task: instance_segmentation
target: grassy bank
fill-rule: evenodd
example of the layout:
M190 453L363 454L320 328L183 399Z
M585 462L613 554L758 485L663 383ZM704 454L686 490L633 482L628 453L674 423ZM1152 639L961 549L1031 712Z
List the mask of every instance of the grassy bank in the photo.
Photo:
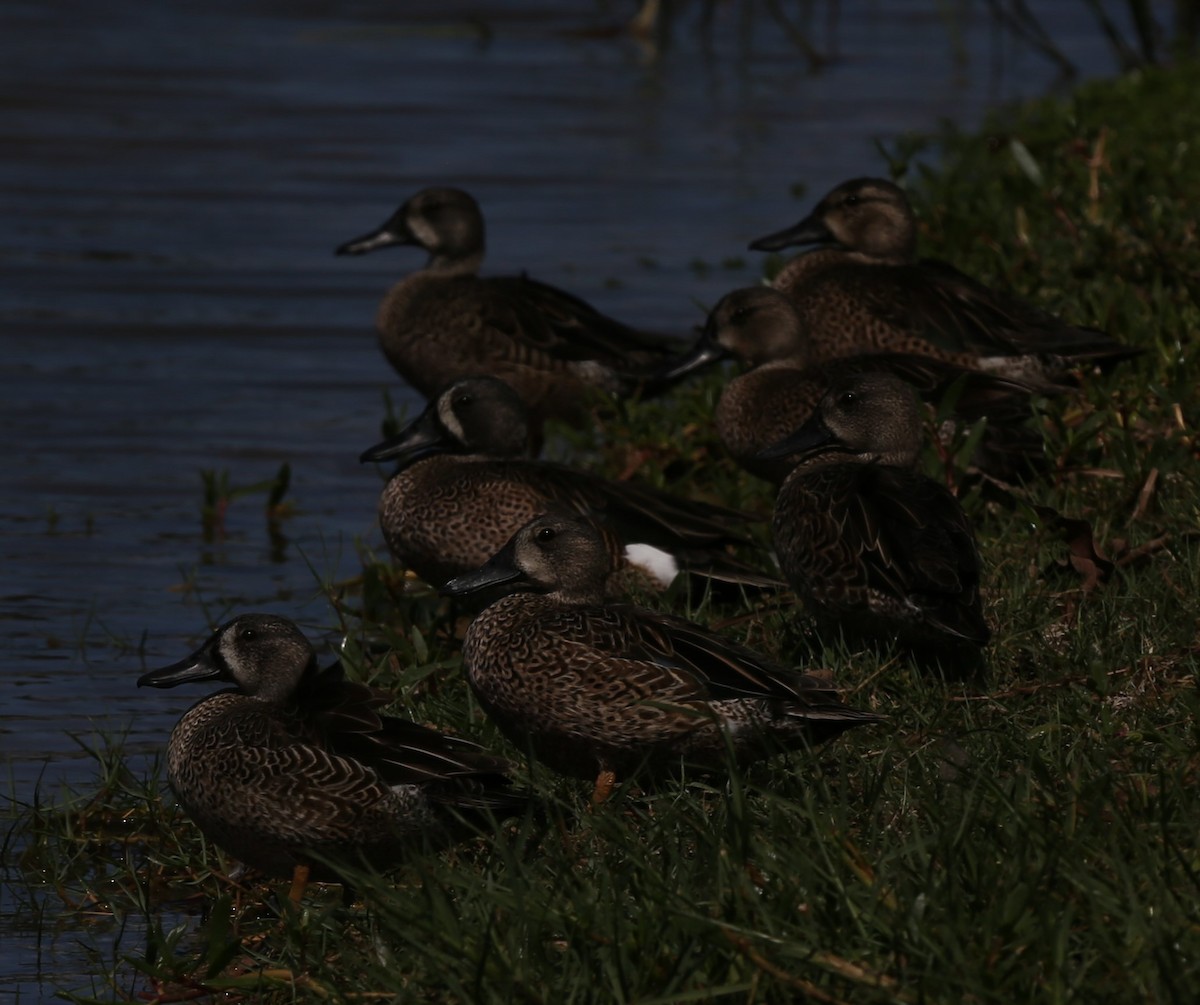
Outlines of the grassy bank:
M922 250L1078 321L1096 324L1146 351L1142 359L1043 409L1051 476L1020 490L960 480L963 502L976 521L986 568L991 675L982 689L955 688L857 653L819 651L853 703L888 715L887 725L860 730L824 750L733 772L727 785L692 779L646 792L628 784L598 813L586 812L588 787L528 769L546 812L447 852L417 856L392 877L361 876L362 902L343 910L336 892L311 896L297 913L281 905L280 889L229 880L227 863L173 807L157 770L130 772L118 744L96 751L97 783L68 804L20 808L5 846L28 878L28 908L73 925L94 952L95 985L71 990L80 1002L156 994L173 1001L224 988L263 1000L794 1002L1194 1001L1200 988L1200 765L1195 681L1200 588L1200 466L1197 461L1200 300L1200 67L1185 67L1084 87L1072 100L1042 103L993 120L980 134L898 142L872 170L905 174L923 223ZM411 593L386 565L368 560L362 583L331 589L331 621L349 637L346 660L371 682L396 689L402 712L506 750L472 702L456 660L461 625L433 594ZM725 459L706 421L720 384L711 377L665 401L632 405L612 420L593 456L611 473L633 470L738 505L770 508L771 495ZM799 651L803 633L791 610L772 603L759 609L698 609L697 615L786 660Z

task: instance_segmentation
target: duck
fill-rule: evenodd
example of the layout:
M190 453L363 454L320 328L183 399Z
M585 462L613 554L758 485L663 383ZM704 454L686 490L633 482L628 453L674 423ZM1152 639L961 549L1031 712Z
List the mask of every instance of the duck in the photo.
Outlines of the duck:
M428 839L443 840L469 817L519 813L526 801L509 782L508 763L469 742L379 711L392 697L346 678L340 662L322 670L310 642L296 624L283 616L249 612L226 622L186 659L141 675L137 685L168 689L184 683L221 682L232 686L201 699L184 713L172 731L167 748L167 779L180 805L207 838L245 865L273 877L292 877L291 899L298 902L309 878L338 878L327 868L330 860L392 865L412 846Z
M829 385L841 376L876 371L892 372L915 386L926 400L947 403L956 423L971 424L985 417L989 422L974 462L982 469L1009 481L1045 465L1041 437L1029 428L1031 387L1020 382L971 369L935 357L902 352L875 352L816 361L812 343L797 307L787 295L766 285L737 289L723 296L709 313L705 327L691 351L661 369L648 384L672 384L701 369L732 357L743 369L722 388L713 416L716 431L728 453L743 469L778 486L793 468L787 458L764 460L760 454L808 420Z
M824 634L839 632L853 641L895 641L921 665L939 664L947 676L977 674L981 668L981 652L992 634L982 612L980 558L972 526L956 497L943 485L914 470L923 432L916 390L892 373L848 374L829 387L809 421L763 454L769 458L787 457L794 466L778 493L772 524L772 537L783 573Z
M751 242L752 250L774 251L797 245L814 246L786 263L771 282L794 301L819 359L873 352L917 353L1006 376L1046 390L1078 386L1077 371L1108 366L1141 354L1100 329L1073 325L1014 296L991 289L943 261L916 258L917 224L910 201L901 187L881 178L864 177L845 181L824 196L810 214L794 225Z
M592 804L602 803L618 780L645 766L652 772L687 762L708 770L725 766L729 750L740 761L752 761L780 750L819 744L854 726L879 721L880 715L846 706L824 675L786 668L690 620L627 603L610 603L605 598L605 580L611 572L610 556L593 521L576 516L542 514L522 526L502 549L479 569L448 581L442 591L456 597L487 591L503 593L470 623L463 641L463 661L470 685L486 712L515 745L563 776L594 780Z
M395 462L396 468L380 493L379 524L392 556L434 587L455 576L475 570L499 550L523 524L552 507L602 517L610 527L609 541L622 571L611 584L617 595L634 584L660 590L669 587L681 573L698 585L715 584L769 591L785 587L779 576L735 558L729 548L754 544L749 530L764 517L678 496L634 481L612 481L584 471L531 456L531 418L522 398L503 380L486 376L459 379L437 394L422 413L396 435L362 452L361 462Z
M589 415L589 407L606 397L637 393L639 369L665 359L677 342L669 338L638 331L601 313L575 295L524 275L483 277L478 274L485 252L485 224L478 202L464 189L432 186L413 194L379 229L339 245L336 255L360 255L396 245L415 245L429 253L425 267L404 278L389 290L378 309L376 324L383 353L400 376L427 399L459 377L487 374L504 378L517 392L540 421L554 419L577 424Z

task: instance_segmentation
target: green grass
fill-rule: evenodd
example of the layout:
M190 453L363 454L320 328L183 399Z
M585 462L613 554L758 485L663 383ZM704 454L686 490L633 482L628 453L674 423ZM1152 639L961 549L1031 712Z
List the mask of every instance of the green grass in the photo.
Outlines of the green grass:
M586 810L587 786L527 769L545 812L448 851L416 856L391 877L360 876L361 902L344 910L336 892L310 894L299 912L283 907L279 888L228 880L229 863L171 806L156 764L131 774L118 742L96 749L97 782L84 794L12 810L4 855L18 855L31 907L76 926L98 976L76 1001L228 990L262 1001L597 1002L1193 1002L1200 991L1200 757L1196 685L1200 584L1200 467L1197 463L1200 302L1200 67L1184 66L1082 87L1071 100L1042 102L996 118L979 134L901 141L885 158L908 181L923 224L923 251L1145 349L1145 357L1043 409L1052 476L1020 490L996 492L964 478L961 498L976 522L987 571L987 613L996 630L987 682L973 690L918 676L905 665L828 647L814 660L833 669L852 702L887 714L888 724L860 730L811 755L790 754L715 782L692 778L644 791L629 783L596 814ZM474 705L456 662L461 621L438 599L365 554L363 579L333 595L331 621L348 634L347 660L365 679L397 689L398 710L504 750L503 741ZM725 459L707 421L720 383L714 376L666 400L622 407L597 444L575 444L608 472L630 470L739 506L769 508L771 494ZM770 605L696 613L785 659L805 641L793 613Z

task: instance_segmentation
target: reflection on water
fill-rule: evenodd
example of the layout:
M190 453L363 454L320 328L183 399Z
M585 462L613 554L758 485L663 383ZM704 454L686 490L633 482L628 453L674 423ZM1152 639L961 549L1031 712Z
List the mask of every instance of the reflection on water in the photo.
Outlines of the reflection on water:
M0 710L0 746L21 799L51 762L45 786L86 771L72 734L128 730L133 751L157 749L189 696L134 690L141 669L169 660L232 609L280 610L318 634L330 621L316 580L354 571L358 538L373 544L378 475L356 464L359 451L377 439L385 389L401 406L415 404L378 355L371 327L377 298L393 277L420 264L406 249L356 260L333 258L334 245L378 223L409 193L429 183L458 183L478 195L489 221L489 269L524 270L579 293L613 315L654 329L683 331L701 319L698 306L758 276L745 242L797 216L788 188L799 180L818 193L844 177L882 169L870 139L933 126L942 117L970 123L991 103L1048 88L1056 68L994 27L983 4L827 2L788 29L751 3L685 6L656 49L617 30L633 5L536 3L278 4L267 1L157 4L60 2L8 4L0 40L0 115L6 150L0 173L3 420L9 449L3 479L0 609L7 696ZM285 523L283 552L271 540L259 495L233 502L223 536L205 539L201 471L224 472L235 487L268 479L289 461L296 514ZM1046 30L1086 73L1110 71L1109 48L1079 3L1062 0L1038 5ZM818 74L791 32L829 59Z

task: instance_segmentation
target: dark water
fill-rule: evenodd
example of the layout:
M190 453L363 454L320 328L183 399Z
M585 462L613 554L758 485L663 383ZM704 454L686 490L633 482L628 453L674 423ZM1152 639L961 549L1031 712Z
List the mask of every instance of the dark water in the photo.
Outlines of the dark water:
M1050 88L1056 69L991 23L983 2L816 2L806 31L833 60L816 74L760 4L720 2L706 31L700 3L681 6L667 45L657 53L613 28L631 15L630 3L319 2L7 2L0 17L0 266L0 405L7 458L0 472L0 645L4 661L0 754L19 800L92 770L72 736L128 731L131 750L155 750L193 695L135 690L141 669L179 659L213 621L234 610L271 609L301 620L315 635L332 622L316 580L355 572L358 540L381 548L373 523L378 476L355 459L377 437L385 389L398 404L414 403L379 355L371 329L375 304L392 278L420 264L415 251L335 260L333 246L376 225L408 194L427 183L458 183L478 195L489 221L489 269L531 273L574 290L616 316L657 329L687 329L701 318L696 305L756 279L759 264L746 242L801 215L788 186L803 181L814 196L844 177L884 170L870 140L932 127L943 117L970 124L990 105ZM260 494L234 501L223 537L206 538L201 519L203 468L244 486L269 478L288 461L297 513L285 523L283 547L268 534ZM0 994L37 1000L44 971L68 985L87 966L58 939L60 958L32 956L36 925L20 915L0 922ZM1111 52L1079 0L1036 4L1050 35L1087 75L1112 72ZM0 915L22 914L11 890L0 894Z

